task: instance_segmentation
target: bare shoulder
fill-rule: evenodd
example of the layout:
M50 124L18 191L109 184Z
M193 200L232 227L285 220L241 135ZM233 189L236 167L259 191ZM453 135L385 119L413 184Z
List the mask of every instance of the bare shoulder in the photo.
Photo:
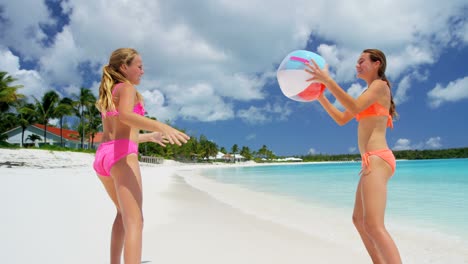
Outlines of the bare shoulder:
M132 84L128 83L122 83L121 87L120 89L124 90L128 90L135 91L136 89Z
M132 84L128 83L124 83L119 87L119 91L118 91L120 95L125 96L131 95L134 96L136 92L136 89Z
M374 88L379 89L388 88L388 85L386 81L380 79L376 79L378 80L374 80L370 85L369 88Z
M379 79L380 80L374 80L371 84L370 83L369 90L375 91L373 92L380 94L385 94L389 91L389 87L386 81L381 80Z

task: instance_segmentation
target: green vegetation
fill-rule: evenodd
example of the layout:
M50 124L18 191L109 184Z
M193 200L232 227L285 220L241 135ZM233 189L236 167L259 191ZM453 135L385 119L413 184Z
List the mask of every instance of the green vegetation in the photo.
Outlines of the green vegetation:
M67 151L85 153L95 153L95 150L93 149L75 149L71 148L63 147L56 145L42 144L38 149L44 150L55 151Z
M396 151L394 156L398 159L406 159L410 160L425 159L437 159L460 158L468 158L468 148L450 148L452 149L430 150L410 150Z
M453 148L449 149L427 150L408 150L394 151L394 154L397 159L418 160L419 159L438 159L461 158L468 158L468 148ZM318 155L309 155L299 157L306 161L355 161L361 158L359 154L348 154L332 155L320 154Z
M21 148L17 145L14 145L9 143L5 141L0 141L0 148L5 148L18 149Z

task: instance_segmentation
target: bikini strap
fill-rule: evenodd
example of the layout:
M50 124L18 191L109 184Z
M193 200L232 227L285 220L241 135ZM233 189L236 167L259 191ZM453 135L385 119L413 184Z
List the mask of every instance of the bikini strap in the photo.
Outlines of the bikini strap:
M387 123L387 127L391 127L389 128L393 129L393 119L391 115L389 113Z
M125 83L118 83L116 84L115 84L113 89L112 92L113 97L114 95L117 90L117 88L124 84Z

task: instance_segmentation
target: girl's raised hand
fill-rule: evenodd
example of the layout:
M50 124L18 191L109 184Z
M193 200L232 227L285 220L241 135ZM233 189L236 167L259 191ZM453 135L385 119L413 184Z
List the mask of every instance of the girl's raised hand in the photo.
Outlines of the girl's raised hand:
M305 64L307 65L306 66L305 71L311 74L311 78L310 78L305 81L311 81L320 82L326 85L326 84L330 78L328 68L328 64L325 65L324 69L321 69L314 60L310 60L310 62Z

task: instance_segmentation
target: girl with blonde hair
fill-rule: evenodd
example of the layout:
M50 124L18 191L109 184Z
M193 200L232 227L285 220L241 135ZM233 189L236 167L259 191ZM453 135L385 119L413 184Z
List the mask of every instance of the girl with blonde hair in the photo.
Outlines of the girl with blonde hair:
M128 264L141 264L143 218L142 207L142 182L138 158L138 143L147 142L154 142L163 146L167 143L180 145L189 141L189 136L163 123L151 119L144 116L145 112L142 95L134 87L140 83L140 79L144 72L141 57L136 50L129 48L120 48L111 53L108 65L104 66L102 78L99 90L99 98L96 104L102 115L103 135L102 142L97 150L93 166L106 191L116 206L117 212L112 228L110 252L110 264L119 264L123 250L124 262ZM154 131L150 133L140 134L139 130Z

